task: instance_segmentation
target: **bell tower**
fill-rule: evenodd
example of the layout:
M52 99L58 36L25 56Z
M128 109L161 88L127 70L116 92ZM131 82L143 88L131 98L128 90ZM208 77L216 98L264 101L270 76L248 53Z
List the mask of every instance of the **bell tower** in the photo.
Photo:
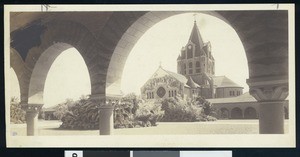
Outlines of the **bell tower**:
M181 54L178 56L177 61L177 73L181 74L187 77L191 77L194 81L196 83L201 86L209 86L209 79L210 77L215 75L215 62L213 57L211 53L211 46L210 42L204 42L202 38L196 22L196 20L195 19L194 24L190 36L186 45L181 48Z

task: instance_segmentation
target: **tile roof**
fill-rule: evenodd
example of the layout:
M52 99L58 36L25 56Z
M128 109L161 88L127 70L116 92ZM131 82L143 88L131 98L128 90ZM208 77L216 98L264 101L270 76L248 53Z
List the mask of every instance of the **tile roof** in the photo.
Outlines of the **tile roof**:
M242 87L240 86L225 76L212 76L212 78L214 82L214 86L218 87L216 88L229 87Z
M235 97L222 98L206 99L208 101L214 104L225 103L230 103L245 102L255 102L256 100L253 96L248 93L250 92L247 92L243 94Z
M251 96L249 92L247 92L243 94L235 97L223 98L205 99L208 101L214 104L230 103L248 102L255 102L257 101L252 95ZM285 99L288 100L288 98Z
M183 83L187 83L188 79L183 75L176 73L163 69L165 71L179 81Z

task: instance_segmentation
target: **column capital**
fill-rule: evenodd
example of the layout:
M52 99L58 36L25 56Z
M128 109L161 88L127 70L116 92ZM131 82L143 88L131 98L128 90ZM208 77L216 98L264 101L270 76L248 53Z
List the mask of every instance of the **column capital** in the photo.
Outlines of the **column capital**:
M261 101L281 101L285 100L288 95L288 84L282 85L272 85L274 86L268 85L264 86L250 87L250 91L249 92L256 100Z
M116 106L114 105L121 103L120 98L116 98L106 97L105 94L92 94L94 95L90 95L89 98L92 102L97 104L100 109L112 109Z
M31 104L33 103L30 104L22 102L21 103L21 108L27 112L37 112L41 111L41 110L43 106L43 104Z
M247 83L249 86L250 87L249 92L256 100L261 101L281 101L285 100L288 95L289 92L288 87L288 76L276 76L272 77L268 77L252 78L247 80Z

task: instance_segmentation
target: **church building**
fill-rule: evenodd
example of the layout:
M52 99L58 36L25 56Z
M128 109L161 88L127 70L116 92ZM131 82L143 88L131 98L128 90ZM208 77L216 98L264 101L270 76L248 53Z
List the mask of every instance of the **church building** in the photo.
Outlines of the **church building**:
M194 25L191 32L190 36L186 45L181 48L181 52L177 59L177 73L172 72L164 69L160 66L152 76L141 88L141 92L142 98L147 99L159 99L169 97L175 97L179 96L185 99L192 99L198 96L201 96L207 99L216 98L220 98L235 97L243 94L243 88L235 83L226 76L215 76L215 61L211 51L211 46L210 42L204 42L200 34L196 21L194 21Z

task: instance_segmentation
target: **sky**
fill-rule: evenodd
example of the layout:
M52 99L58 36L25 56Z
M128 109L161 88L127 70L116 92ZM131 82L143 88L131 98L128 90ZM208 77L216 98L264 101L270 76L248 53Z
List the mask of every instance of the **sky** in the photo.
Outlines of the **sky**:
M133 48L127 59L124 69L121 82L121 89L124 94L133 92L139 95L141 86L148 80L161 64L163 68L170 71L177 72L177 58L180 53L181 48L187 44L195 19L199 28L202 37L205 42L210 41L212 48L212 54L215 59L215 70L216 76L224 75L231 79L238 84L244 87L244 92L249 90L246 81L249 75L245 52L242 44L237 34L231 26L219 19L209 15L198 13L195 17L191 12L170 17L156 24L152 27L141 37ZM70 48L59 55L50 68L46 81L44 92L44 107L49 107L62 102L69 98L76 100L82 95L89 95L91 89L88 71L83 59L78 51L74 48ZM20 93L16 76L11 68L11 89L12 96L19 97Z
M194 22L195 17L201 35L205 43L210 40L212 48L212 54L215 59L215 75L218 76L224 75L231 79L238 84L245 88L244 91L248 91L248 87L246 83L249 74L248 71L248 67L245 52L243 46L237 34L233 28L222 20L206 14L197 14L194 18L193 13L189 13L172 16L158 23L152 27L141 37L132 50L128 57L124 68L121 87L123 92L126 93L135 92L136 94L140 94L140 87L149 79L159 66L160 62L163 68L170 71L177 72L177 58L180 53L181 48L187 44Z

